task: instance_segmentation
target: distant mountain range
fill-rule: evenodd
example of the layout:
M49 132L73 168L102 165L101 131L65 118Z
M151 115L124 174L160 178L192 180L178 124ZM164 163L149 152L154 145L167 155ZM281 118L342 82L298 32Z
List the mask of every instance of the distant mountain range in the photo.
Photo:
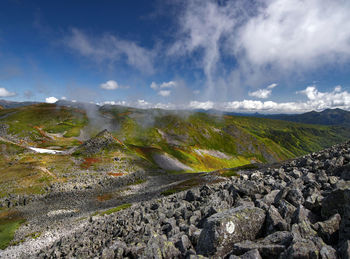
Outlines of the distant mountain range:
M220 114L234 116L241 116L250 117L265 118L281 120L295 122L311 124L326 125L334 125L345 126L350 127L350 111L346 111L338 108L334 109L326 109L320 112L312 111L300 114L270 114L250 113L246 113L224 112L216 110L195 110L198 112L202 112L210 114Z
M0 102L0 106L6 109L10 108L14 108L30 105L39 103L37 102L29 102L31 101L21 102L9 101L1 99Z
M350 111L346 111L338 108L334 109L326 109L320 112L312 111L300 114L271 114L251 113L247 113L225 112L213 109L209 110L197 109L192 111L210 114L218 114L234 116L241 116L274 119L295 122L311 124L328 125L336 125L350 127ZM75 107L73 108L87 109L87 107L98 107L95 105L90 103L86 103L74 102L64 100L60 100L55 104L59 106ZM34 104L38 104L40 102L33 102L29 101L23 102L19 102L3 100L0 100L0 108L15 108ZM114 107L114 105L105 105L105 107ZM123 108L120 106L116 105L115 107Z
M313 111L301 114L285 115L287 114L269 115L259 115L259 117L289 121L296 122L313 124L328 125L335 125L350 126L350 112L337 108L335 109L327 109L323 111L319 112Z

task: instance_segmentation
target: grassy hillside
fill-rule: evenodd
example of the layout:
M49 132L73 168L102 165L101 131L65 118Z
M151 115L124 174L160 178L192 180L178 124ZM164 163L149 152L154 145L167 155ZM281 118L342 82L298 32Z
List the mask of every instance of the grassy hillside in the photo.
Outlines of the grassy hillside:
M346 140L350 137L350 133L347 128L304 124L261 118L237 116L222 116L197 112L193 113L184 111L174 112L155 109L144 110L118 106L103 106L94 114L94 118L89 118L84 110L72 107L59 106L54 104L37 104L29 106L10 109L4 109L0 111L0 123L8 125L8 132L27 144L39 147L53 147L65 149L82 144L77 139L81 132L97 132L102 128L109 128L114 137L126 147L125 152L136 155L158 166L164 161L177 162L180 168L190 168L194 171L206 171L239 166L256 162L274 162L298 156L321 149ZM96 123L91 123L92 120L100 122L97 129Z
M39 104L35 105L27 106L16 108L0 110L0 123L9 125L8 133L18 137L32 145L40 147L56 146L64 148L71 146L77 145L80 143L72 137L77 137L80 135L80 131L88 122L87 116L83 110L75 109L61 106L57 106L53 104ZM56 135L58 132L60 135ZM59 136L61 135L65 138Z
M262 117L283 120L297 122L303 122L311 124L326 125L334 125L345 126L350 127L350 112L342 109L337 108L335 109L327 109L320 112L313 111L300 114L287 115L283 114L271 115L259 115Z
M201 113L184 113L167 112L159 110L142 110L110 107L103 109L103 113L110 113L119 124L119 130L113 133L126 144L138 147L138 151L151 161L154 152L166 152L197 171L207 171L221 168L238 166L251 163L252 161L263 162L273 162L302 155L343 141L349 138L350 134L347 128L303 124L260 118L233 116L220 116Z

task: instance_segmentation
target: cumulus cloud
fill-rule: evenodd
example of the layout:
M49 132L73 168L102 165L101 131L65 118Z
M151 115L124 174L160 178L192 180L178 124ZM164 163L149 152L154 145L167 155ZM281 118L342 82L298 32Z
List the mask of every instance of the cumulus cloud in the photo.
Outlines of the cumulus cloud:
M157 82L152 82L150 86L152 89L157 90L164 88L172 88L176 86L176 82L174 81L170 81L168 82L164 82L160 84L155 83Z
M196 101L191 101L189 104L189 108L194 109L202 109L206 110L214 108L214 103L211 101L202 102Z
M0 97L11 97L16 95L16 94L15 92L11 92L9 91L5 88L0 88Z
M312 110L320 111L329 108L339 108L347 110L350 110L350 93L346 91L342 91L342 87L338 86L334 87L333 91L327 92L320 92L315 85L306 87L304 90L296 92L304 95L308 98L306 102L284 102L280 103L272 101L266 101L264 102L260 101L248 100L228 102L224 103L220 109L227 110L258 112L287 113L295 113L306 112Z
M169 96L171 93L171 91L169 90L160 90L158 93L158 95L165 97Z
M108 62L115 63L124 62L131 66L144 73L150 74L154 73L154 53L153 51L140 46L135 42L122 39L110 34L105 34L99 37L93 37L86 34L82 31L76 28L73 28L68 36L64 40L65 45L85 57L91 58L97 62Z
M152 82L150 86L152 89L158 92L158 95L165 97L170 96L171 92L169 89L173 88L177 86L177 83L174 81L170 81L168 82L164 82L160 84L155 83L157 82ZM168 90L163 90L166 89Z
M107 82L100 84L100 88L107 90L125 89L128 89L129 87L130 86L125 86L119 85L116 81L112 80L108 80Z
M340 0L310 0L306 1L302 0L291 1L287 0L270 0L258 9L258 15L250 18L247 23L240 28L239 36L235 46L243 48L247 59L252 63L258 65L273 64L285 68L295 68L295 66L312 67L327 63L331 63L343 58L348 59L350 54L350 20L347 18L350 11L350 3Z
M117 82L113 80L110 80L100 85L101 88L107 90L114 90L119 88L119 86Z
M233 0L222 1L200 0L180 1L184 9L178 19L178 31L175 42L168 50L168 54L174 58L188 58L195 61L202 69L206 77L206 84L209 89L209 98L214 96L219 81L225 82L225 89L240 88L244 85L255 87L260 87L269 80L285 79L295 74L306 73L325 65L333 65L350 60L350 20L347 16L350 12L350 2L341 0L298 0L294 1L286 0L249 1ZM263 97L266 91L260 93Z
M272 89L276 87L277 85L278 84L274 83L270 85L266 88L264 89L258 89L257 91L251 92L248 93L249 96L255 97L263 99L265 99L269 97L270 97L271 93L272 93Z
M59 100L58 99L52 96L53 97L48 97L45 99L46 103L55 103Z
M328 108L337 108L350 109L350 93L346 91L342 91L342 87L338 86L334 87L333 91L329 92L321 92L317 89L315 85L311 86L309 86L304 90L297 93L305 94L306 95L308 99L307 104L311 107L313 107L313 109L320 110Z
M297 93L304 95L307 99L306 101L292 102L279 102L271 101L249 100L223 102L201 101L194 100L187 103L178 104L170 103L153 103L143 100L138 100L135 102L106 102L103 104L116 104L141 108L151 108L174 109L205 109L203 110L215 109L223 111L244 112L276 113L301 113L313 110L320 111L329 108L340 108L346 110L350 110L350 93L347 91L343 91L341 86L336 86L331 92L320 92L316 86L309 86ZM271 88L275 87L276 86L271 86Z

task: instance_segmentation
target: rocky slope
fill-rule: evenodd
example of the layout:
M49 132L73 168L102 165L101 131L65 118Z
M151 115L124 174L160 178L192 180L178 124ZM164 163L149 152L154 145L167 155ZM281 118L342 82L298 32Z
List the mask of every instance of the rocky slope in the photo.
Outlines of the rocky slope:
M91 217L76 230L62 237L51 245L41 249L35 256L41 258L91 258L96 256L102 258L201 258L205 257L222 258L350 258L350 142L280 164L271 165L258 170L238 171L239 176L209 185L208 184L166 197L134 204L131 208L109 215ZM220 179L208 174L209 178ZM1 256L10 255L5 252ZM23 254L23 258L29 257Z

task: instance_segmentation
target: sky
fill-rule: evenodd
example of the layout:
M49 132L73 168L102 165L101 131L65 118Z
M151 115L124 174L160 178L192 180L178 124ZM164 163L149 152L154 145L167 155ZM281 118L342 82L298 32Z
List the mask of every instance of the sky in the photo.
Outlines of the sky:
M1 0L0 5L0 100L54 102L61 99L75 101L134 106L142 108L187 109L215 109L227 111L271 113L298 113L329 108L339 108L350 110L350 1L346 0L152 0L126 1L98 0L52 1Z

